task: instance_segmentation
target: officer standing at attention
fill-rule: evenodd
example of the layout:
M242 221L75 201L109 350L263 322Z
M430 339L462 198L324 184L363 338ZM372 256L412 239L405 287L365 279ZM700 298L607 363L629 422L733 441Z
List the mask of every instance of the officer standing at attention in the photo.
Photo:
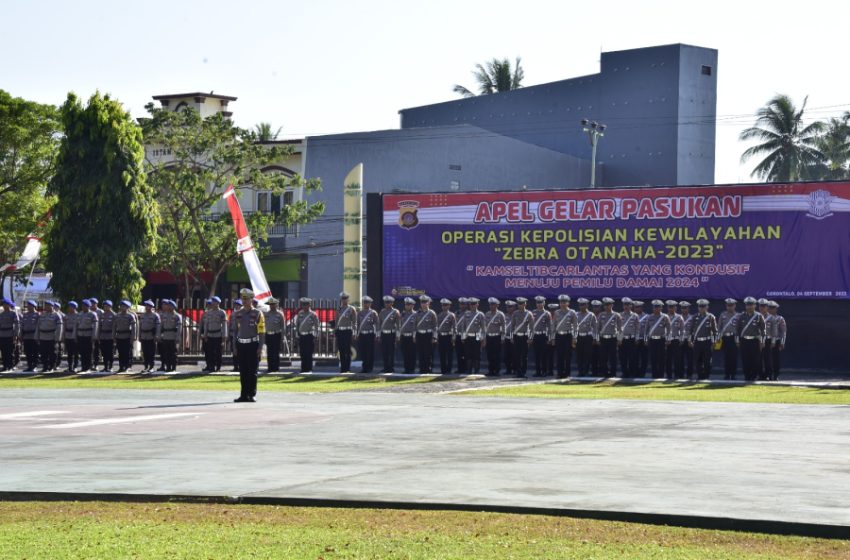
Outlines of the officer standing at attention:
M600 351L600 361L601 375L604 377L615 377L617 373L617 356L621 333L621 318L619 313L613 311L613 306L614 300L609 297L605 297L602 301L604 308L598 316Z
M315 346L315 340L319 334L320 322L317 314L311 309L312 299L307 297L301 297L300 302L301 308L295 319L295 327L298 338L301 363L301 373L312 373L313 363L313 357Z
M161 333L160 337L161 351L161 366L158 371L163 371L168 372L175 371L177 363L177 344L179 336L181 332L182 318L175 310L177 304L172 300L168 299L163 301L163 312L160 317L161 323Z
M505 303L506 310L505 311L506 322L505 327L505 338L502 344L503 348L503 358L506 375L511 376L516 374L515 357L515 351L513 341L513 319L516 309L516 302L512 300L506 300Z
M21 331L21 336L23 343L23 348L27 363L27 372L34 372L38 362L38 341L36 337L37 327L38 329L39 314L37 310L37 303L33 300L26 301L26 310L22 316L20 321Z
M454 344L457 361L457 373L461 374L466 373L467 369L464 340L462 336L463 323L468 307L468 298L461 296L458 300L458 310L456 314L456 326Z
M145 310L143 314L138 318L139 328L139 338L141 347L143 362L143 373L153 371L156 352L156 345L161 335L161 319L159 314L154 311L155 306L153 300L145 300L143 303Z
M752 297L745 297L745 311L738 316L736 339L741 355L745 381L754 381L758 378L760 367L760 360L766 328L764 317L756 309L756 299Z
M554 329L554 319L555 313L561 306L557 303L550 303L546 306L551 319L550 324L550 331L548 334L547 344L545 349L544 370L546 376L555 376L555 349L553 329Z
M535 377L541 377L545 375L545 361L547 348L552 327L552 317L545 308L546 300L544 296L538 294L535 298L536 309L532 312L532 322L531 331L533 337L531 341L533 345L535 356Z
M113 334L115 314L113 307L112 301L107 299L103 303L103 309L98 309L100 312L96 337L97 343L103 362L103 367L102 372L111 372L114 361L114 336Z
M677 377L682 377L682 371L680 370L681 358L681 345L684 338L684 321L681 315L677 311L678 302L671 299L666 302L668 310L667 314L670 320L670 331L667 342L666 363L666 378L671 380Z
M558 296L559 308L553 313L553 323L551 343L554 347L557 373L558 378L565 378L570 375L572 350L576 347L577 325L578 320L575 311L569 308L571 298L567 295L562 294Z
M646 319L646 329L645 342L648 348L649 359L653 378L660 378L664 377L665 372L667 345L670 336L671 326L670 316L661 312L664 304L661 300L656 299L652 301L653 311Z
M718 333L716 319L714 315L708 312L709 301L705 299L698 299L697 304L699 312L696 316L692 316L692 321L689 322L688 343L694 354L694 358L698 379L710 379L712 348Z
M418 355L419 369L420 374L432 373L433 349L433 345L437 338L437 314L430 308L430 304L433 299L423 293L419 298L420 302L420 309L416 315L416 333L415 338Z
M200 329L205 351L206 363L205 367L202 371L209 372L213 372L220 371L222 364L222 347L223 341L227 339L228 333L228 318L226 312L220 308L221 300L217 295L209 299L209 306L205 311L201 319Z
M349 373L350 371L352 352L352 338L357 336L356 330L357 312L355 308L349 304L350 295L344 291L339 294L340 302L340 306L336 313L335 337L337 344L337 350L339 355L340 373Z
M577 368L577 375L581 377L585 377L589 374L591 366L591 359L593 351L597 338L597 318L595 314L588 310L588 298L581 297L577 301L579 306L579 310L576 314L576 346Z
M720 315L718 321L719 332L718 336L724 357L724 379L729 380L734 380L736 375L738 355L738 345L736 344L737 332L737 319L739 315L736 309L737 300L728 297L725 301L726 309Z
M118 373L128 372L132 364L132 346L135 340L139 339L139 318L131 311L132 305L129 300L122 300L119 305L119 313L114 316L112 333L118 355L119 366ZM147 352L145 352L146 347L144 342L142 346L144 361L144 371L150 371L153 367L153 347L154 341L152 337L148 342ZM146 301L145 306L149 309L153 308L153 302ZM152 336L155 331L151 331Z
M621 300L623 310L620 315L621 326L619 350L619 358L622 375L623 378L637 377L637 340L640 324L638 315L632 310L633 306L633 299L624 296Z
M415 373L416 352L415 351L416 317L416 313L414 310L415 300L407 296L404 300L404 310L401 315L401 325L400 329L401 345L404 373L409 374Z
M639 300L633 300L633 309L638 318L638 328L636 342L635 377L645 377L648 370L648 347L645 338L646 338L647 318L650 315L644 312L644 302Z
M399 311L394 307L395 297L386 294L383 298L384 307L379 314L379 325L382 356L383 373L394 373L395 351L395 347L396 341L400 335L401 315Z
M97 314L91 310L91 301L85 298L82 302L82 310L77 316L76 330L78 350L80 357L81 372L87 372L92 370L92 364L93 340L96 336L99 318Z
M2 371L9 371L13 369L14 365L14 350L15 344L20 335L20 318L17 312L12 308L13 302L9 299L4 297L2 300L2 312L0 312L0 355L2 355Z
M523 297L518 297L516 301L518 308L514 313L512 317L512 332L514 356L514 368L515 374L519 377L526 377L528 366L528 350L531 343L531 330L534 317L532 312L526 308L527 302L527 298Z
M68 367L66 373L75 373L78 364L79 356L75 331L77 319L77 311L79 306L76 301L71 300L67 304L66 308L67 312L63 318L63 340L67 357L67 361ZM59 360L61 363L61 356Z
M787 325L784 317L778 314L779 304L775 301L770 301L769 306L769 311L773 320L773 330L771 334L773 338L771 347L772 351L771 363L772 369L770 379L774 381L778 380L780 371L781 361L781 353L784 349L787 335Z
M692 331L693 325L691 324L694 317L690 312L690 303L686 301L682 301L678 304L681 310L681 315L683 319L683 336L680 345L680 360L683 364L680 369L683 373L682 375L689 379L694 378L694 349L688 342L688 334Z
M286 322L284 314L278 309L279 299L271 297L266 301L270 309L264 313L265 330L266 328L265 339L267 358L267 373L278 372L280 367L280 355L282 340ZM219 355L219 370L220 368L220 353Z
M596 331L594 341L591 352L591 371L594 376L599 376L601 373L601 350L600 341L598 333L599 325L598 319L601 312L602 302L594 299L590 303L592 312L596 318Z
M504 313L499 310L499 300L493 296L488 299L489 311L485 313L484 346L488 362L488 371L487 376L499 376L501 369L502 345L505 337L506 318Z
M479 299L471 296L468 300L468 308L464 315L462 322L463 327L462 338L465 349L466 369L466 374L478 374L480 371L480 363L481 349L484 344L484 337L485 321L484 314L478 309Z
M254 307L253 291L244 287L240 292L243 303L243 307L235 315L233 322L234 327L233 336L233 341L239 365L240 379L240 396L233 402L255 402L259 364L263 346L265 341L265 318L263 313L258 309Z
M99 365L102 353L100 339L99 337L100 327L98 329L95 333L93 343L93 360L92 358L93 368L96 370ZM98 326L103 318L104 310L100 308L98 298L92 297L93 298L88 298L90 303L90 310L96 314L98 318Z
M769 380L772 374L772 334L774 331L774 316L769 313L769 300L762 298L758 300L759 308L759 312L763 317L765 321L765 335L761 355L759 375L759 379L764 380Z
M53 301L45 301L44 306L44 311L39 317L37 328L36 337L39 343L42 367L41 373L47 373L54 370L58 367L58 360L56 350L58 343L62 340L63 336L64 321L62 316L53 310L59 306Z
M443 375L452 373L453 349L456 332L457 318L451 310L451 300L444 298L440 301L442 310L437 317L437 333L438 351L440 363L440 370Z
M358 312L356 329L357 335L356 339L359 357L361 358L362 364L361 373L372 373L374 365L375 343L376 333L378 328L379 318L378 314L372 307L373 300L370 296L366 295L362 298L363 309Z

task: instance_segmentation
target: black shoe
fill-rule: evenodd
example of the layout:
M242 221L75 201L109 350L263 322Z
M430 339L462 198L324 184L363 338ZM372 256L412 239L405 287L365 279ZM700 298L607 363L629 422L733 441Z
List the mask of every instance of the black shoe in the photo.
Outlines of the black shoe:
M246 400L246 402L250 402L252 403L256 402L255 398L253 397L247 397Z
M244 397L240 396L240 397L236 399L235 398L233 402L241 403L242 402L251 402L248 397Z
M156 370L156 371L160 372L164 372L168 370L164 367L161 367Z

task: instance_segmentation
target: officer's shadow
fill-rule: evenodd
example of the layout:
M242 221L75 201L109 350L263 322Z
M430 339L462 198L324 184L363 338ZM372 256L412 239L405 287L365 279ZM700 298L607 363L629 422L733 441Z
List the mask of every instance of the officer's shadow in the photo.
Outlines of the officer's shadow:
M119 410L153 409L168 408L183 408L187 407L210 406L226 404L232 401L228 400L216 402L196 403L174 404L148 405L124 408L116 409Z

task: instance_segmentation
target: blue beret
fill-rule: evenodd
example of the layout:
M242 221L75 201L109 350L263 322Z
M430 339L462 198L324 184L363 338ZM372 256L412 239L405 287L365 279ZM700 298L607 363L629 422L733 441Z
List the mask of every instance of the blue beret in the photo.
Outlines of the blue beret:
M156 305L152 301L148 299L143 302L143 305L153 307Z
M235 301L234 299L234 304L242 305L242 300L240 299L236 299Z
M212 303L212 299L211 298L207 298L205 301L206 304L208 304Z
M72 300L67 303L68 306L77 309L79 306L77 302Z
M211 301L218 303L221 303L221 298L217 296L213 296L211 299Z
M105 305L112 306L113 304L111 300L107 299L103 301L103 305ZM96 300L91 300L94 301Z
M8 298L7 297L3 297L0 301L3 304L9 305L13 305L12 301Z
M94 304L98 304L99 302L100 301L96 298L92 297L93 298L88 298L90 302ZM107 299L106 301L108 301Z
M83 299L82 301L81 299L81 304L87 306L91 306L91 301L88 299Z
M35 300L34 300L31 299L26 301L26 304L33 307L37 307L37 304Z
M131 302L128 300L122 300L120 303L120 304L128 307L129 308L133 307L132 306Z

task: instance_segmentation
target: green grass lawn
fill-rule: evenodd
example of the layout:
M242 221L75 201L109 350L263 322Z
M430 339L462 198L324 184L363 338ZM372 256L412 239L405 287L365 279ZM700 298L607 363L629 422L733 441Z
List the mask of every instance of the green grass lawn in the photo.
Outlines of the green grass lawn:
M712 385L701 383L657 383L639 384L612 382L584 383L573 382L523 385L492 389L463 391L455 394L472 396L561 398L578 399L631 399L763 403L811 404L850 405L850 390L779 386L749 385L743 386Z
M127 559L374 559L576 559L664 560L669 559L779 560L784 559L837 560L850 558L850 541L818 539L679 528L558 517L466 512L304 508L236 505L166 504L0 502L0 558L6 560Z
M116 375L100 377L92 377L58 374L42 376L30 376L24 377L0 376L0 390L7 388L66 388L143 389L192 390L216 390L239 391L239 377L195 374L171 376L129 375ZM384 378L330 377L282 376L260 376L259 381L259 391L304 392L335 392L359 389L375 389L385 386L431 381L433 378L421 378L409 380L391 380Z

